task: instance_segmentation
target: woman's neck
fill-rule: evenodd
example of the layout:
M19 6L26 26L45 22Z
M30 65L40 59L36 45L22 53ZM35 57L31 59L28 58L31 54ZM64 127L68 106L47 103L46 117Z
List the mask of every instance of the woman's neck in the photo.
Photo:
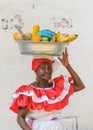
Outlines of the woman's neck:
M50 83L49 85L48 81L44 81L46 80L42 81L39 81L38 85L43 88L45 88L50 87Z
M53 84L52 81L50 82L46 80L44 80L42 81L35 82L33 83L36 87L43 88L47 88L52 87Z

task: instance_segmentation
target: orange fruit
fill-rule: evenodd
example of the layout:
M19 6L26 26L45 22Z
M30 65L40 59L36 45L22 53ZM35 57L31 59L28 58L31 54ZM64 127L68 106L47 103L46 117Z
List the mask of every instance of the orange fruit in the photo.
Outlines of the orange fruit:
M35 41L37 42L42 40L41 36L36 35L32 35L32 39L30 40Z
M13 36L14 39L17 40L22 40L22 35L20 33L16 32L15 32Z

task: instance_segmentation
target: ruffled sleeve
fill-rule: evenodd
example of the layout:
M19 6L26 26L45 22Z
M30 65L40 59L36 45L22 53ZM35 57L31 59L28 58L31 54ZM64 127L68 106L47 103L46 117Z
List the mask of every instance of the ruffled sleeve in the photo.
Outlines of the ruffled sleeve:
M46 89L41 88L37 88L33 86L29 85L23 85L16 90L12 97L13 97L13 100L11 105L10 108L13 112L18 113L18 108L20 107L24 108L27 107L30 111L30 109L35 110L39 110L44 109L46 111L59 110L64 108L69 102L69 97L73 94L74 90L74 86L71 82L72 79L69 77L61 75L62 76L56 77L58 78L53 79L53 86L50 88L44 88Z

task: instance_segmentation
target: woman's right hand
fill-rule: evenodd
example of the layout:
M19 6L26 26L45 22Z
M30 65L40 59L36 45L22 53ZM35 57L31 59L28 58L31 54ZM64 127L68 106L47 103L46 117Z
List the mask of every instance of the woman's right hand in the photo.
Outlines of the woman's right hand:
M62 58L58 57L58 58L62 64L66 67L68 67L69 66L68 55L67 47L65 47L65 52L63 52Z

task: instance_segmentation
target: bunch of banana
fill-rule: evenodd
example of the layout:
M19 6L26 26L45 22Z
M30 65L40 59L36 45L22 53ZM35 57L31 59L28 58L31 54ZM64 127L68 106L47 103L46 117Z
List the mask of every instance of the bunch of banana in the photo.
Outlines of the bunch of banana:
M70 34L72 35L63 36L60 38L60 42L64 42L68 43L73 41L79 36L76 34Z
M56 34L52 37L51 42L56 42L57 40L57 35Z
M60 32L56 33L54 33L56 34L52 37L51 42L60 42L61 36Z
M69 35L68 34L64 35L60 34L60 32L59 32L53 36L51 40L51 42L61 42L68 43L73 41L79 36L77 34L73 34Z

